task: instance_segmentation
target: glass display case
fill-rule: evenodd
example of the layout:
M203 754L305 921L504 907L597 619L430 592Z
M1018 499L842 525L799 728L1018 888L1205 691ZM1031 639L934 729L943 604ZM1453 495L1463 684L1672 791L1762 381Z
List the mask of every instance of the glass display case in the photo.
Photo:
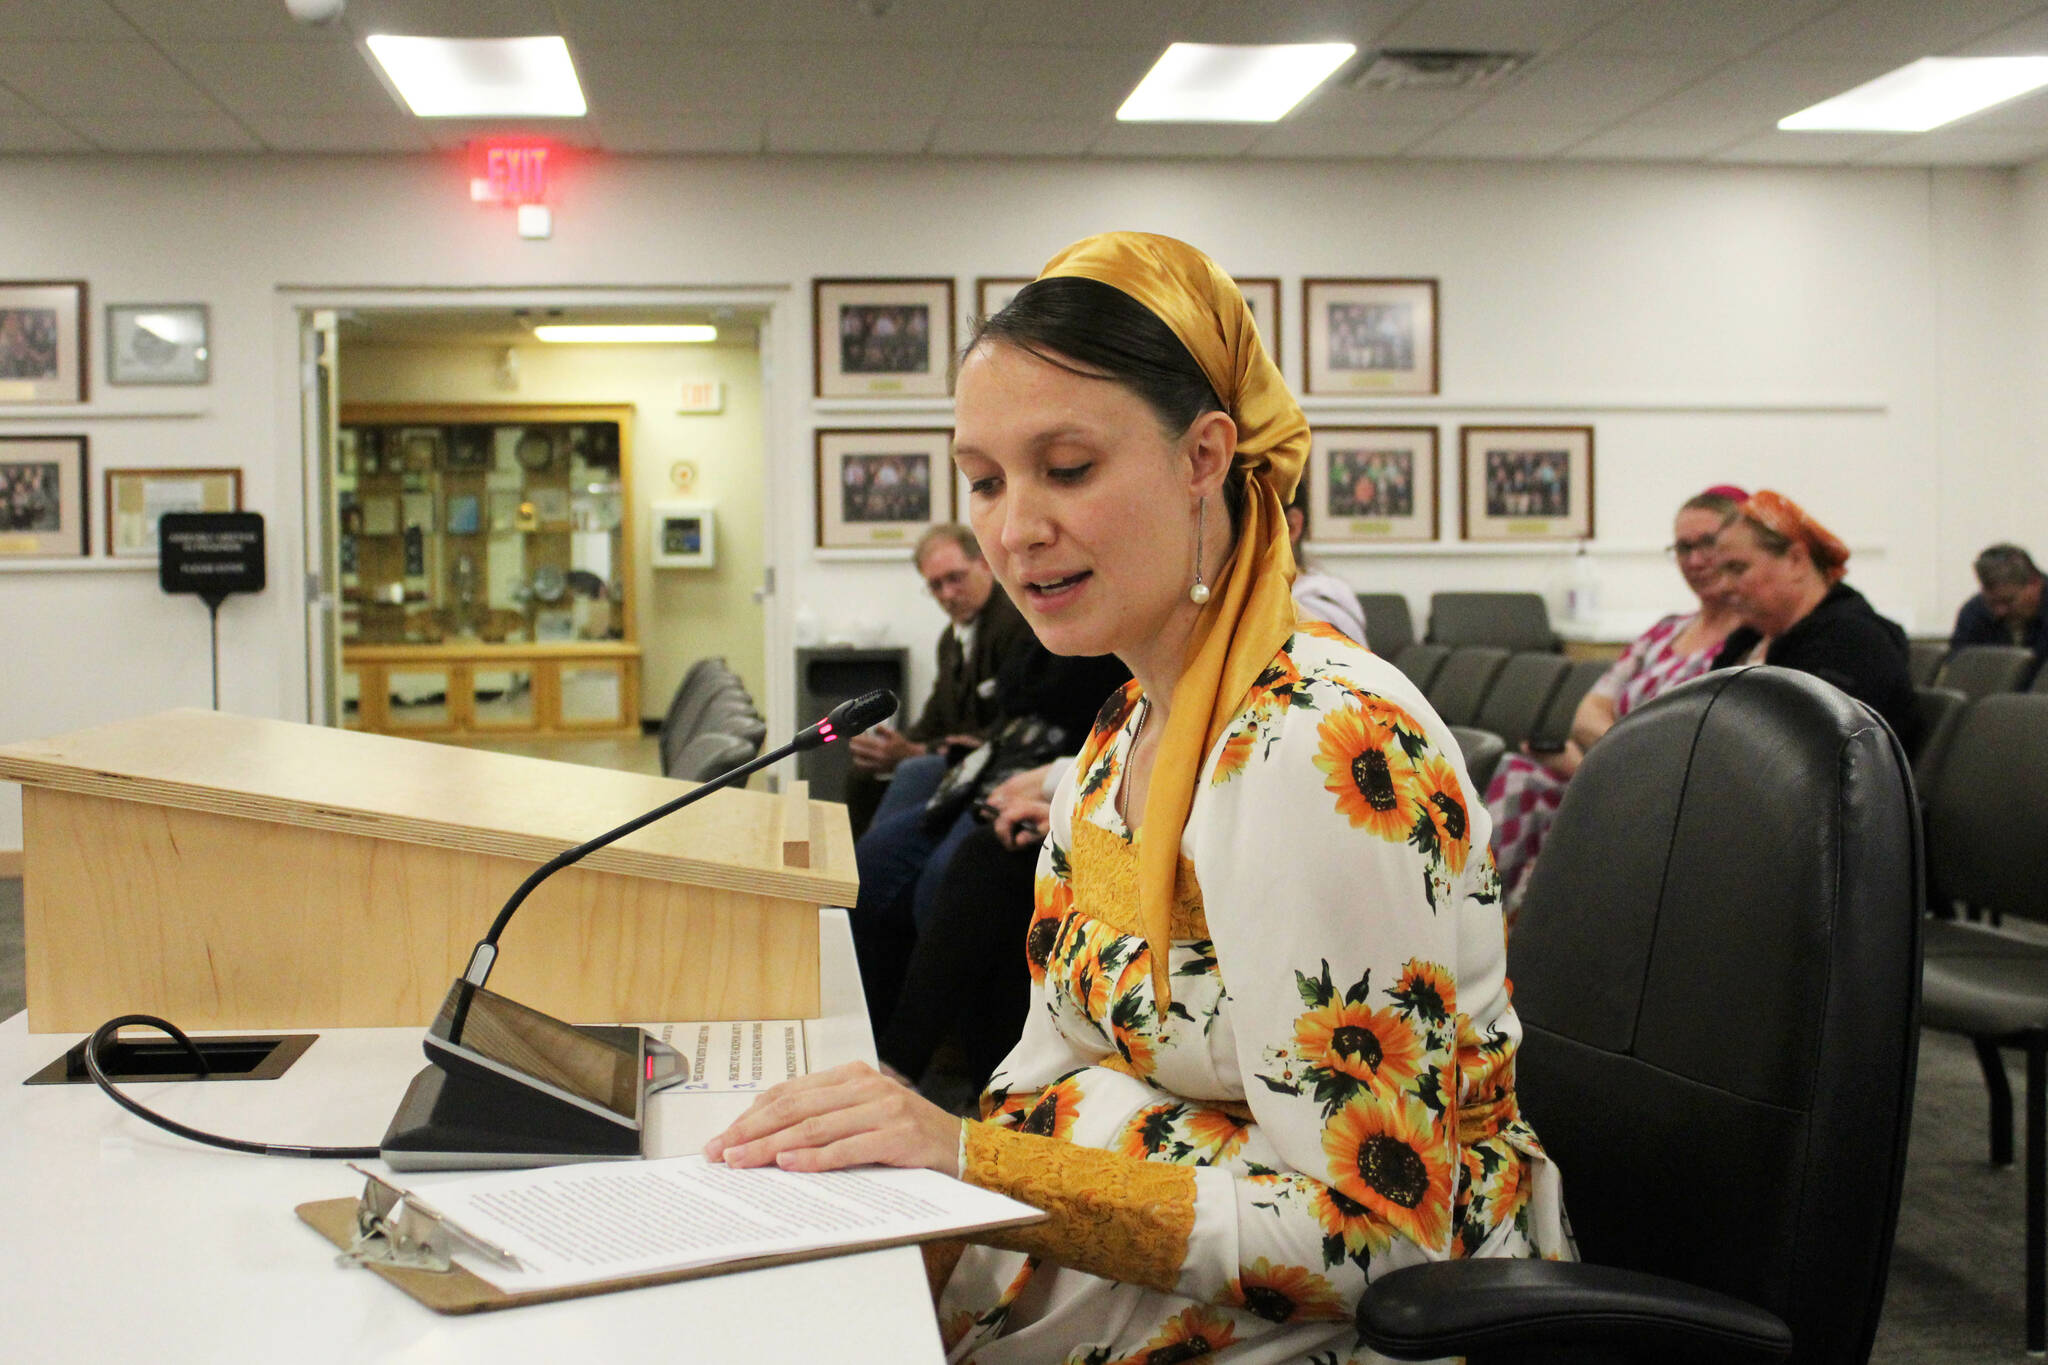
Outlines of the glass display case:
M343 723L351 728L392 732L549 731L638 728L638 649L634 634L629 525L631 407L506 406L502 407L343 407L336 448L335 480L343 657Z

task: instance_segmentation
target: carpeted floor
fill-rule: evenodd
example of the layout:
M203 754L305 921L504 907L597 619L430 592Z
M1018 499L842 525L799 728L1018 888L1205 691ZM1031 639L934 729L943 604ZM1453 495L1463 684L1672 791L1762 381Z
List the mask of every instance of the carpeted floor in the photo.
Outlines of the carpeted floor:
M1885 1365L1960 1365L2023 1359L2023 1188L2018 1166L1993 1171L1987 1164L1986 1107L1983 1083L1970 1047L1962 1039L1929 1034L1923 1040L1908 1170L1886 1307L1872 1359ZM25 1006L21 881L0 879L0 1018L11 1017ZM2016 1063L2010 1067L2016 1097L2023 1094L2024 1078Z

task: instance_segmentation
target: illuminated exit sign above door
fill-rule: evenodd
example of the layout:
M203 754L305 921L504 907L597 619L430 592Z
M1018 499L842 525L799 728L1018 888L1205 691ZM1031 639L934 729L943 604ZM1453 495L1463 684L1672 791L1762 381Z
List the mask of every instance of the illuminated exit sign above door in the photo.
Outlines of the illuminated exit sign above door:
M518 139L488 139L469 143L470 196L479 203L514 206L543 203L548 196L557 150L546 142Z

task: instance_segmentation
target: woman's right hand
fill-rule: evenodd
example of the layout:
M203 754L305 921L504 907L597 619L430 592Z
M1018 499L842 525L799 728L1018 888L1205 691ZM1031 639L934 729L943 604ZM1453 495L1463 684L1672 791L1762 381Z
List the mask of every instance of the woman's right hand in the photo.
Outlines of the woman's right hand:
M993 823L995 834L1005 847L1014 850L1031 846L1042 840L1051 816L1051 804L1040 798L1015 801L1001 809Z

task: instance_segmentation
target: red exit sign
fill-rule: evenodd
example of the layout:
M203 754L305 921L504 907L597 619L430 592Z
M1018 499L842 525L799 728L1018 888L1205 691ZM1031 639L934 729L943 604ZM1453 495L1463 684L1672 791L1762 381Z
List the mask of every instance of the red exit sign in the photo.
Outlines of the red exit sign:
M542 203L547 197L551 172L557 151L547 143L510 140L488 140L469 144L471 199L482 203L516 205Z

